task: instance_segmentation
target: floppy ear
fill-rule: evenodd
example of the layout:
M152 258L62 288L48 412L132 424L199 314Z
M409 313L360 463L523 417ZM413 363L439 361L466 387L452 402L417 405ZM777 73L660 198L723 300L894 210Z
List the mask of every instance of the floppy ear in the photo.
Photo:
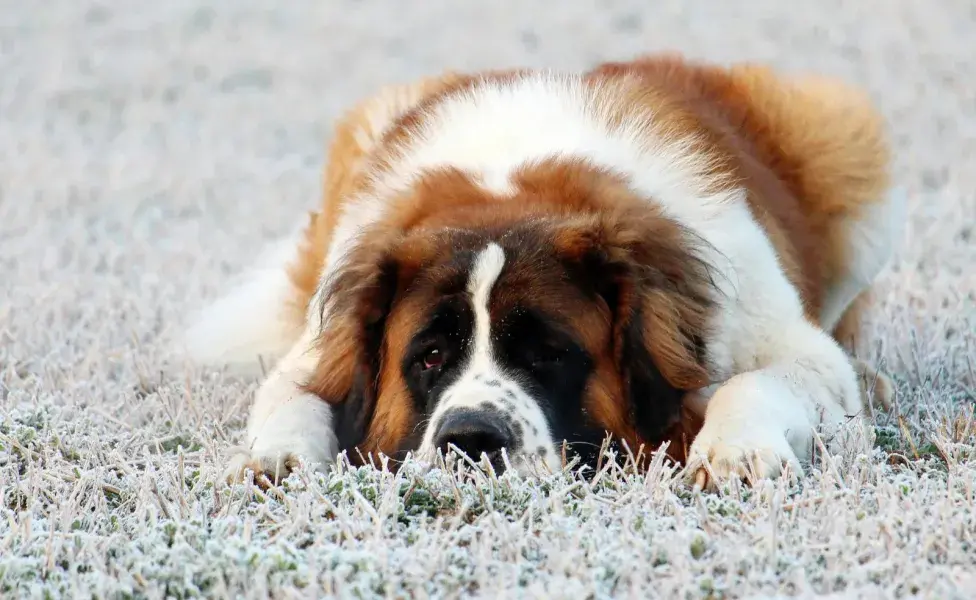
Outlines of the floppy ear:
M678 418L684 393L709 384L704 349L708 316L712 304L713 288L709 266L701 257L701 247L695 237L677 223L645 205L637 210L589 216L565 224L555 237L558 250L580 274L581 280L591 282L594 292L606 303L612 318L612 350L637 431L645 441L657 441Z
M344 266L331 278L322 308L322 327L316 342L320 360L304 389L317 395L333 406L333 428L338 439L340 451L353 449L363 441L373 416L378 394L378 379L385 325L404 271L386 245L363 243L350 254Z

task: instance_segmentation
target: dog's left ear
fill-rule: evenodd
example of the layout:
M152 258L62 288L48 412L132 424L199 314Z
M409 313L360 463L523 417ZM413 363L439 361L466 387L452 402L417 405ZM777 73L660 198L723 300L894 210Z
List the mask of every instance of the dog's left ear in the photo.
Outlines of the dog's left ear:
M709 376L705 359L706 330L714 295L710 269L694 236L665 215L646 205L636 210L622 210L612 214L590 215L560 225L554 237L557 251L565 261L606 305L612 317L612 351L633 416L635 426L643 439L656 442L678 418L684 393L708 385Z

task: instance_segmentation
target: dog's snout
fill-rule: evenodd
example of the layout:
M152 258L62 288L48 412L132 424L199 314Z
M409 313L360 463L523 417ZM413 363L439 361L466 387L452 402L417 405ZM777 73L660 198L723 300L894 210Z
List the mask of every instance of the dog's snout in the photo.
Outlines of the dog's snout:
M480 459L483 453L493 460L502 448L511 448L512 436L509 427L501 417L487 412L469 411L465 410L448 413L442 420L434 437L434 445L445 453L453 446L475 460Z

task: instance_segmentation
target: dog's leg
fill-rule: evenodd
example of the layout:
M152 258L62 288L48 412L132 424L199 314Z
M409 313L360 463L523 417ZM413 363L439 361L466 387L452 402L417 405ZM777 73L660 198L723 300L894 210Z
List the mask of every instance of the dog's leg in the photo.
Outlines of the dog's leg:
M836 224L834 233L840 256L849 257L841 265L827 289L820 317L821 325L842 345L855 355L865 349L862 340L862 316L872 303L872 283L895 254L895 245L902 237L907 219L907 199L904 190L894 189L881 202L863 207L860 213L848 215ZM865 406L873 411L879 407L889 409L893 402L895 388L889 376L857 357L853 362L862 384Z
M723 228L708 232L725 259L713 258L712 263L729 269L714 280L724 288L717 297L706 347L707 362L715 387L714 393L689 406L704 417L702 427L689 449L686 473L699 484L713 486L717 481L732 476L775 477L787 463L798 473L811 455L816 429L823 425L825 436L851 416L863 414L861 392L853 363L840 345L804 312L799 293L783 272L772 245L743 206L729 205L723 215Z
M834 228L838 254L846 258L837 269L834 279L827 288L820 319L822 327L828 331L834 330L846 312L864 291L868 290L895 253L895 244L901 240L907 220L907 198L904 190L894 189L881 201L875 204L860 207L862 212L856 215L845 215Z
M337 442L333 428L331 407L319 397L304 391L302 386L318 361L314 331L309 327L286 356L278 363L259 389L250 413L245 446L237 450L226 472L228 481L242 481L246 469L254 470L255 480L259 485L266 486L283 478L296 466L299 458L304 459L310 468L324 470L334 461L337 451Z
M799 319L774 336L761 342L764 346L754 348L755 356L765 359L759 368L738 374L721 385L707 401L703 426L691 447L687 472L699 486L713 487L720 480L732 476L775 477L787 463L799 474L802 470L801 462L810 460L815 430L820 424L825 426L824 436L830 437L830 430L862 411L861 392L854 368L844 351L824 332L803 319Z

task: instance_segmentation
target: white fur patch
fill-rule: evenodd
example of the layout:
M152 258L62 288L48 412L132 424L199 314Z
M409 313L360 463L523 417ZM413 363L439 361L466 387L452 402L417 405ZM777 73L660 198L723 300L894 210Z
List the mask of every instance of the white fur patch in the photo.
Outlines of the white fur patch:
M471 367L480 368L491 364L491 317L489 311L489 304L491 291L504 266L505 258L504 252L501 247L496 244L492 243L479 255L476 261L468 283L468 288L474 313L474 334Z

